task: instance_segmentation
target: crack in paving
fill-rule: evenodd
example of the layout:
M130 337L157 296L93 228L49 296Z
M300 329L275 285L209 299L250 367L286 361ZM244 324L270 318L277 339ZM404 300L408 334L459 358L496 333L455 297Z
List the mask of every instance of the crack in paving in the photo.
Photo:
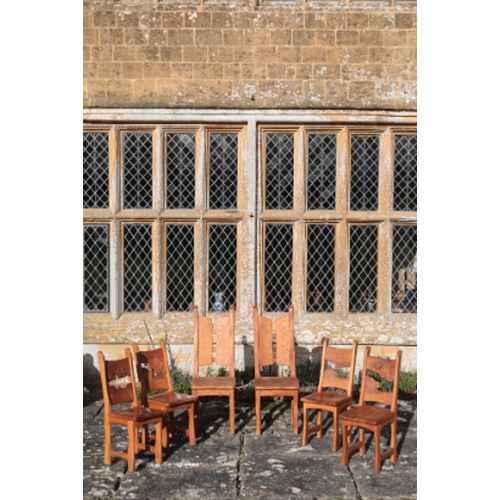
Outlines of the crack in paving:
M244 439L245 435L243 432L240 436L240 445L237 463L236 466L236 474L237 472L236 481L236 497L240 497L241 483L241 457L245 456L244 447Z
M347 465L347 469L350 475L355 489L356 495L356 500L363 500L363 498L360 493L358 487L357 483L355 479L354 475L351 470L349 466L350 465Z

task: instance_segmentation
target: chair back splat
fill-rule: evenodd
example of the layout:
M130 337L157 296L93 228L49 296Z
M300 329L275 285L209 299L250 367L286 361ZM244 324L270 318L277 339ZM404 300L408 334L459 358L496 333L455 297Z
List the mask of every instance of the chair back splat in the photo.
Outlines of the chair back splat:
M272 396L292 397L292 419L293 433L298 434L298 403L299 385L296 373L295 342L294 337L294 316L293 305L289 306L288 314L275 320L274 325L271 319L259 316L257 305L253 306L255 383L254 381L256 407L256 434L261 435L261 398ZM276 364L281 371L288 368L289 376L283 376L283 374L265 376L262 371Z
M194 374L191 384L191 394L198 397L209 396L220 396L229 398L229 414L230 433L235 434L235 375L234 360L235 320L234 305L229 306L229 315L214 320L198 314L198 305L194 305ZM222 375L219 371L217 376L210 376L213 368L226 370L228 375Z
M396 443L397 423L397 402L402 351L398 350L394 359L384 359L369 355L372 349L366 347L363 366L359 405L341 414L340 418L342 426L342 465L348 465L349 455L355 450L360 449L360 455L367 453L364 439L364 431L368 430L374 433L375 447L375 458L374 469L375 473L379 473L381 468L381 462L389 457L392 463L396 463L397 457ZM389 424L391 433L390 444L387 450L381 454L380 442L382 429ZM359 427L359 436L357 441L350 445L351 427Z
M351 348L337 348L329 345L329 338L324 338L318 391L301 398L303 405L303 435L302 444L306 446L310 434L316 432L319 439L323 436L322 417L322 411L330 411L333 415L333 440L332 449L337 452L340 442L340 435L338 431L340 411L351 408L358 341L354 341ZM309 409L316 409L318 414L316 426L309 427L308 416ZM331 388L338 391L332 393Z
M136 343L132 344L136 368L141 385L142 404L150 408L161 410L165 412L162 441L163 447L167 446L168 438L173 438L175 433L187 434L189 438L190 445L196 445L196 420L198 412L198 397L175 392L170 373L167 351L164 339L159 339L159 348L141 351ZM188 410L188 428L186 429L176 426L174 412L184 408ZM143 436L147 434L147 428Z
M154 451L156 463L162 463L162 425L164 412L145 407L140 404L138 399L133 368L132 355L129 349L125 349L126 357L118 360L106 360L103 353L99 350L98 355L104 403L104 464L110 465L112 456L118 457L127 460L129 472L135 470L135 457L139 449ZM128 436L128 452L117 451L112 448L112 428L113 424L127 426ZM138 429L149 424L153 424L156 430L155 439L155 445L148 445L144 439L143 443L138 443ZM130 406L123 407L121 403L130 403ZM117 409L114 405L120 405Z

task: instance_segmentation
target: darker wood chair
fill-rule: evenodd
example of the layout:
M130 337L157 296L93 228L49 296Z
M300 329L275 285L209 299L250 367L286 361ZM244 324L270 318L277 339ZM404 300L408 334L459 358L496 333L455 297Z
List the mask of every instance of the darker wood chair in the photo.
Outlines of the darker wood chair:
M322 411L333 412L333 441L332 448L334 452L338 450L340 438L338 430L340 411L351 408L357 349L358 342L355 340L351 348L338 348L329 345L329 338L324 338L318 391L301 398L303 405L303 434L302 445L307 445L310 434L316 432L319 439L323 436ZM317 422L315 426L309 427L308 412L311 408L318 410ZM343 392L334 392L329 389L339 389Z
M139 449L154 451L156 463L162 464L162 442L161 437L164 412L141 406L138 399L133 368L132 355L129 349L125 349L126 357L118 360L106 360L103 353L99 350L98 357L103 392L104 408L104 463L110 466L112 455L127 460L129 471L135 471L135 458ZM112 448L111 429L114 424L126 426L128 433L128 452L117 451ZM138 428L149 424L155 425L156 437L154 446L138 442ZM130 406L122 406L123 403L130 403Z
M292 417L293 433L298 435L298 419L299 385L296 373L295 346L294 341L294 317L293 306L290 304L288 315L279 318L273 323L271 319L259 316L257 306L253 306L254 348L255 378L254 382L256 411L256 434L261 435L261 398L272 396L292 398ZM263 376L263 369L276 365L280 370L289 369L290 376Z
M162 443L165 448L168 441L167 437L172 438L176 432L188 435L190 445L196 445L196 421L198 398L199 397L175 392L170 373L166 345L163 339L159 339L159 348L141 351L136 343L132 343L135 364L141 387L141 396L142 404L150 408L164 411L165 415L163 429ZM187 408L188 414L188 429L183 429L175 425L174 411ZM147 427L143 436L147 435Z
M397 404L400 368L401 364L402 351L398 350L394 360L375 357L370 355L370 346L365 349L359 405L342 413L340 417L342 428L342 465L348 465L349 456L355 449L360 449L360 455L365 455L366 447L364 440L364 431L368 430L374 433L375 443L375 457L374 469L375 473L379 473L381 468L381 462L389 457L392 463L396 463L397 457L396 443L397 423ZM389 424L391 432L390 445L386 452L381 453L380 442L381 430ZM349 446L351 430L354 426L359 427L359 436L357 441ZM379 405L372 405L367 403L375 403Z
M191 384L191 394L198 397L209 396L220 396L229 398L229 415L230 433L235 434L235 379L234 356L235 322L234 305L230 306L229 315L225 316L214 321L198 314L198 308L195 304L194 309L194 374ZM228 376L210 376L210 370L221 368L228 371Z

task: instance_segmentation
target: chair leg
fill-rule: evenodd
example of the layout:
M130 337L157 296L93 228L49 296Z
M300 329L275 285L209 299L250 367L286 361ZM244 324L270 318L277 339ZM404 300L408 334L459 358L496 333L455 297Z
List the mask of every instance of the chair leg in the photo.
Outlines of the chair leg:
M298 407L299 405L298 394L297 394L293 396L292 405L292 418L293 432L294 434L298 434Z
M235 432L235 398L234 391L229 397L229 404L230 416L229 414L230 422L230 434L234 434Z
M380 429L381 428L377 427L374 432L375 444L375 456L374 471L375 473L379 473L381 468L381 460L380 439Z
M163 429L162 420L160 420L155 426L156 430L155 449L155 461L158 465L162 463L162 453Z
M105 422L104 427L104 464L107 465L111 465L111 445L112 447L111 438L111 425L109 422Z
M191 446L197 445L196 444L196 438L195 417L195 405L193 404L188 407L188 421L189 419L188 428L189 442Z
M351 429L346 423L342 422L342 465L347 466L348 464L349 456L350 452L348 444L348 438L350 442L350 439Z
M362 456L366 454L366 447L364 435L365 433L365 429L361 427L359 429L359 440L361 444L360 449L360 455Z
M394 421L391 425L391 439L390 444L393 451L390 458L391 462L391 463L395 463L397 460L396 435L397 437L397 421Z
M127 423L128 437L128 454L127 452L128 470L131 472L135 470L135 462L136 442L137 436L136 431L136 427L134 426L134 422L131 421Z
M256 423L256 434L259 435L261 434L261 403L260 394L256 393L255 396L255 401L256 407L255 411Z
M304 403L303 406L303 429L302 442L302 446L306 446L308 442L309 429L308 420L308 407L306 403Z
M333 451L337 451L339 446L339 431L338 427L339 421L337 408L333 408L332 410L333 418L333 442L332 447Z
M318 438L322 438L323 436L322 417L322 410L318 410L317 421L317 428L318 426L317 436Z

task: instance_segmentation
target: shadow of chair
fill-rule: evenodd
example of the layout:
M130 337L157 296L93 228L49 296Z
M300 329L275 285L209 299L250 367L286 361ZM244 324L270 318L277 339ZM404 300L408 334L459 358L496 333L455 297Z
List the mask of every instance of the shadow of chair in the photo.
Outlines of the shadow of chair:
M196 445L196 422L198 398L194 396L175 392L170 374L166 344L162 338L157 349L141 351L136 343L132 343L134 359L137 372L141 387L141 399L143 405L153 409L161 410L165 412L162 441L162 445L166 448L168 440L166 435L168 431L168 437L172 438L176 432L187 435L191 446ZM181 409L188 409L188 428L184 429L176 426L174 412ZM142 436L148 436L146 425L146 431Z
M270 396L285 397L291 397L293 434L298 434L298 419L299 385L296 372L295 347L294 340L294 317L293 306L289 305L289 311L287 315L279 318L273 323L271 319L259 316L256 304L253 308L255 382L254 383L256 412L256 434L261 435L261 398ZM282 371L282 375L285 369L290 372L290 376L264 376L262 370L275 365Z
M225 316L214 321L198 314L198 306L194 305L194 374L191 384L191 394L198 397L209 396L220 396L229 398L229 415L230 433L235 434L235 395L234 340L235 336L234 331L235 320L234 313L234 305L230 306L229 315ZM216 376L209 376L216 365L219 369ZM228 372L228 376L219 375L221 370ZM205 374L201 373L203 368Z
M139 402L137 393L131 352L128 348L124 350L127 357L117 360L106 360L102 352L98 350L98 357L103 391L104 411L104 463L109 466L113 456L127 460L129 471L135 471L135 458L139 449L154 451L156 463L162 464L162 424L164 416L164 412L141 406ZM113 424L126 426L128 434L128 446L127 453L113 449L111 436ZM154 424L156 432L154 446L138 442L138 428L149 424ZM121 405L128 402L128 406Z
M323 436L322 411L328 411L333 413L333 442L332 447L333 451L337 451L339 446L339 413L343 410L351 407L354 381L356 358L358 342L355 340L351 348L338 348L329 345L329 339L324 337L318 391L301 398L303 405L303 434L302 445L306 445L310 434L316 432L319 439ZM309 427L308 414L309 409L316 409L318 413L316 426ZM339 389L343 392L335 392L328 389Z
M392 463L396 463L397 457L396 439L397 431L397 404L400 368L401 364L402 351L398 349L395 359L386 359L370 356L370 346L365 349L359 405L341 413L340 417L342 428L342 464L347 465L349 461L349 455L354 451L360 448L360 456L367 452L364 438L365 429L370 431L374 434L375 448L374 471L379 474L381 467L381 462L389 457ZM390 425L390 446L382 454L380 445L382 428ZM350 445L351 427L359 427L358 440Z

